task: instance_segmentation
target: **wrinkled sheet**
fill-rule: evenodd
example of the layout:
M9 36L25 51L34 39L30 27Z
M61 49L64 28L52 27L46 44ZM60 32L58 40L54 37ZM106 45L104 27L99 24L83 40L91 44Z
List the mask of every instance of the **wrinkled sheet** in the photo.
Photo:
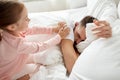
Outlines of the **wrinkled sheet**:
M69 76L67 76L67 72L63 62L63 58L61 57L63 57L58 45L57 45L53 47L49 48L51 49L44 50L46 51L41 52L41 57L42 63L43 65L39 67L39 71L32 76L30 80L67 80L65 79ZM84 17L86 13L86 10L85 12L86 7L82 7L84 8L80 8L71 10L59 11L47 12L35 13L31 13L29 14L29 18L31 19L29 27L30 26L40 26L38 25L45 26L50 26L55 25L59 22L62 21L66 21L68 25L77 21L81 21L79 20L82 19L83 15ZM56 35L54 34L52 35L35 35L27 37L28 40L31 41L44 41L51 38L52 37ZM46 56L47 58L48 59L44 59L42 56Z

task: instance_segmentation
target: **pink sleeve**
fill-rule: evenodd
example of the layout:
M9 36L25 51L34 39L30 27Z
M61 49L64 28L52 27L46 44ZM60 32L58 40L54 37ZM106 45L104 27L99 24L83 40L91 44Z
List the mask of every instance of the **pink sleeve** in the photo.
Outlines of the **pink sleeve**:
M31 27L33 28L28 28L26 32L25 31L26 35L37 34L51 34L52 32L52 28L48 27Z
M58 33L56 36L44 42L27 42L21 41L19 46L18 49L18 53L22 54L21 53L29 54L34 53L48 49L48 48L57 44L60 43L61 39L60 35Z

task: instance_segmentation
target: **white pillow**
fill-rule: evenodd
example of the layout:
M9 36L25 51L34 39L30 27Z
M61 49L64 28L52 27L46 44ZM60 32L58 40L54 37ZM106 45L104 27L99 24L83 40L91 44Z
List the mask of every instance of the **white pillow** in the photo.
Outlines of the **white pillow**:
M87 0L87 6L88 10L91 9L93 9L96 4L98 1L99 0Z
M74 8L78 8L83 7L87 5L87 0L67 0L67 7L73 9Z
M59 12L53 11L55 12L47 12L35 13L31 13L30 12L29 17L31 20L29 26L32 27L37 26L41 27L45 26L43 27L48 27L49 25L49 27L57 24L58 22L63 21L67 22L68 27L69 26L74 26L70 23L72 23L70 19L69 13L63 12ZM27 37L28 39L34 41L35 40L40 41L44 41L49 39L54 36L56 36L54 34L50 35L45 35L41 34L43 35L32 35L32 37L30 36ZM67 36L72 40L75 38ZM72 32L69 33L72 34Z
M99 19L100 20L105 20L109 22L111 24L117 17L117 10L116 5L114 1L115 0L87 0L87 5L88 13L86 14L91 15Z

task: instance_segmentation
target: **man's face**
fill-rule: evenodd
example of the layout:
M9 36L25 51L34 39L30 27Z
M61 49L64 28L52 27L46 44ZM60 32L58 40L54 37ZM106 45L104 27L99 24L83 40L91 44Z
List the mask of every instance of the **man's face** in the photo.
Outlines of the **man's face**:
M85 27L80 25L81 24L79 24L75 26L74 31L74 41L78 44L80 42L85 40L86 38L86 36Z

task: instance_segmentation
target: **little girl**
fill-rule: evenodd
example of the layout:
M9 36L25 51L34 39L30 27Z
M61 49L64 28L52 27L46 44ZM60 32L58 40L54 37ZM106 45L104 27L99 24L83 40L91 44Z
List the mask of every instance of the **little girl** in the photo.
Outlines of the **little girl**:
M19 78L24 75L27 74L31 74L36 68L36 66L30 66L26 64L31 63L35 63L35 58L33 53L35 53L39 51L42 51L46 49L59 43L60 43L61 39L63 39L68 35L70 30L64 26L59 25L58 27L50 28L43 27L38 27L28 28L28 24L30 20L27 15L28 15L27 11L24 5L24 4L21 3L16 1L2 0L0 2L0 28L2 31L0 34L0 80L10 80ZM31 34L29 35L36 34L51 34L54 32L58 33L55 37L51 38L51 39L41 43L42 42L30 42L26 40L25 41L25 36Z

